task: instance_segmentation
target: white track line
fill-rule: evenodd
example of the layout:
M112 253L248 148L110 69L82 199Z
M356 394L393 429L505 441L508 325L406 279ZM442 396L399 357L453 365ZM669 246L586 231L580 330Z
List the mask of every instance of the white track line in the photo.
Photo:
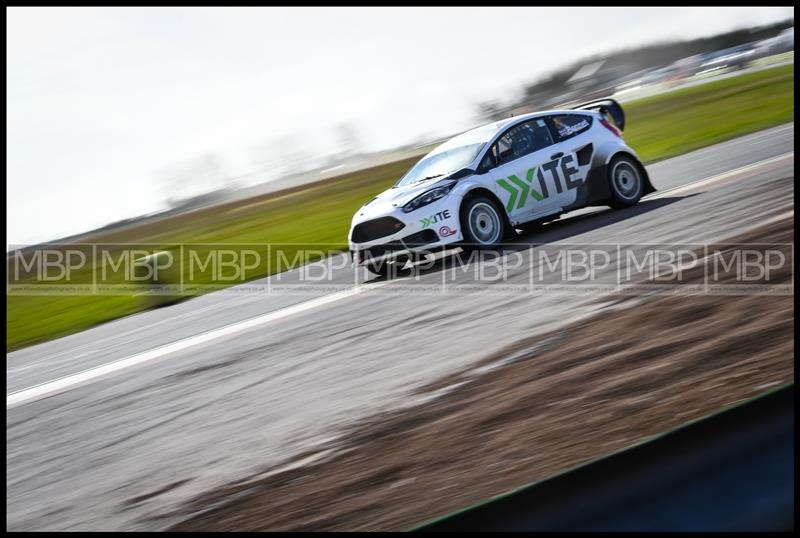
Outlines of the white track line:
M745 172L757 169L763 166L791 158L793 159L794 152L792 151L771 158L759 161L713 176L699 180L683 185L654 193L643 198L649 200L688 191L715 183Z
M15 392L7 395L7 409L86 383L100 377L156 359L172 353L278 320L353 296L357 294L389 284L391 280L359 286L313 299L282 309L190 337L94 368ZM651 199L708 185L757 168L792 157L794 152L789 152L782 155L764 160L682 186L659 192L646 198Z
M297 314L359 294L392 283L388 280L380 282L365 284L346 290L326 295L275 311L180 340L97 367L22 390L7 395L7 409L38 399L93 380L99 377L141 364L181 350L243 331Z

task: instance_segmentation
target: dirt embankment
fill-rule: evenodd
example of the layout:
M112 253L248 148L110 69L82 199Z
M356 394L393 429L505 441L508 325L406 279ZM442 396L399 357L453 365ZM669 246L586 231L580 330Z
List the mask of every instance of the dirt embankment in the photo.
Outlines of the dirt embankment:
M400 530L553 474L624 447L794 378L793 295L699 295L691 296L657 296L638 301L621 300L620 304L565 330L519 342L502 354L487 358L482 365L428 385L422 392L453 388L417 407L378 416L354 426L340 449L314 463L260 477L206 494L185 510L187 519L170 530ZM793 243L792 218L763 227L731 242ZM787 282L793 278L793 269L787 265L772 282ZM689 279L703 279L702 270L689 275ZM782 248L791 256L791 246Z

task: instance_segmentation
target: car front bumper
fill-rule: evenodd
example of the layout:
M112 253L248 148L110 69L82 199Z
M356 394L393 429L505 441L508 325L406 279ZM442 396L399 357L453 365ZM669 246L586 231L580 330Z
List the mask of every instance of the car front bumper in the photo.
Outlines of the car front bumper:
M349 248L352 262L357 265L391 260L406 255L414 257L463 240L458 224L457 201L445 199L406 214L399 208L384 212L372 212L363 218L353 222L349 236Z

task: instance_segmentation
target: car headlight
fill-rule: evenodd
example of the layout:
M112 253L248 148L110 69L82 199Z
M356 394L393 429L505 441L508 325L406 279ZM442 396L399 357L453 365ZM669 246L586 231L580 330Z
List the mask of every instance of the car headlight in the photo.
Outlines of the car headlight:
M456 182L452 182L452 183L440 186L430 190L416 197L403 206L403 212L408 213L413 211L421 207L425 206L446 196L452 189L455 186Z

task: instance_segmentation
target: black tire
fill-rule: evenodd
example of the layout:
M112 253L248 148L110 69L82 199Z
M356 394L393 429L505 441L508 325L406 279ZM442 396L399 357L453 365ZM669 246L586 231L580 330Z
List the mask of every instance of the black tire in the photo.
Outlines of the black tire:
M409 259L406 257L402 257L395 260L384 261L379 263L374 263L368 262L365 267L372 273L377 276L389 279L397 277L397 276L408 272L408 270L404 269L407 264Z
M611 197L608 205L616 209L621 209L632 206L639 202L645 190L645 178L640 163L631 157L623 154L612 159L608 166L607 173Z
M485 196L477 195L466 199L462 204L460 212L460 221L464 238L463 249L467 251L490 248L500 243L513 230L508 227L505 214L496 202Z

